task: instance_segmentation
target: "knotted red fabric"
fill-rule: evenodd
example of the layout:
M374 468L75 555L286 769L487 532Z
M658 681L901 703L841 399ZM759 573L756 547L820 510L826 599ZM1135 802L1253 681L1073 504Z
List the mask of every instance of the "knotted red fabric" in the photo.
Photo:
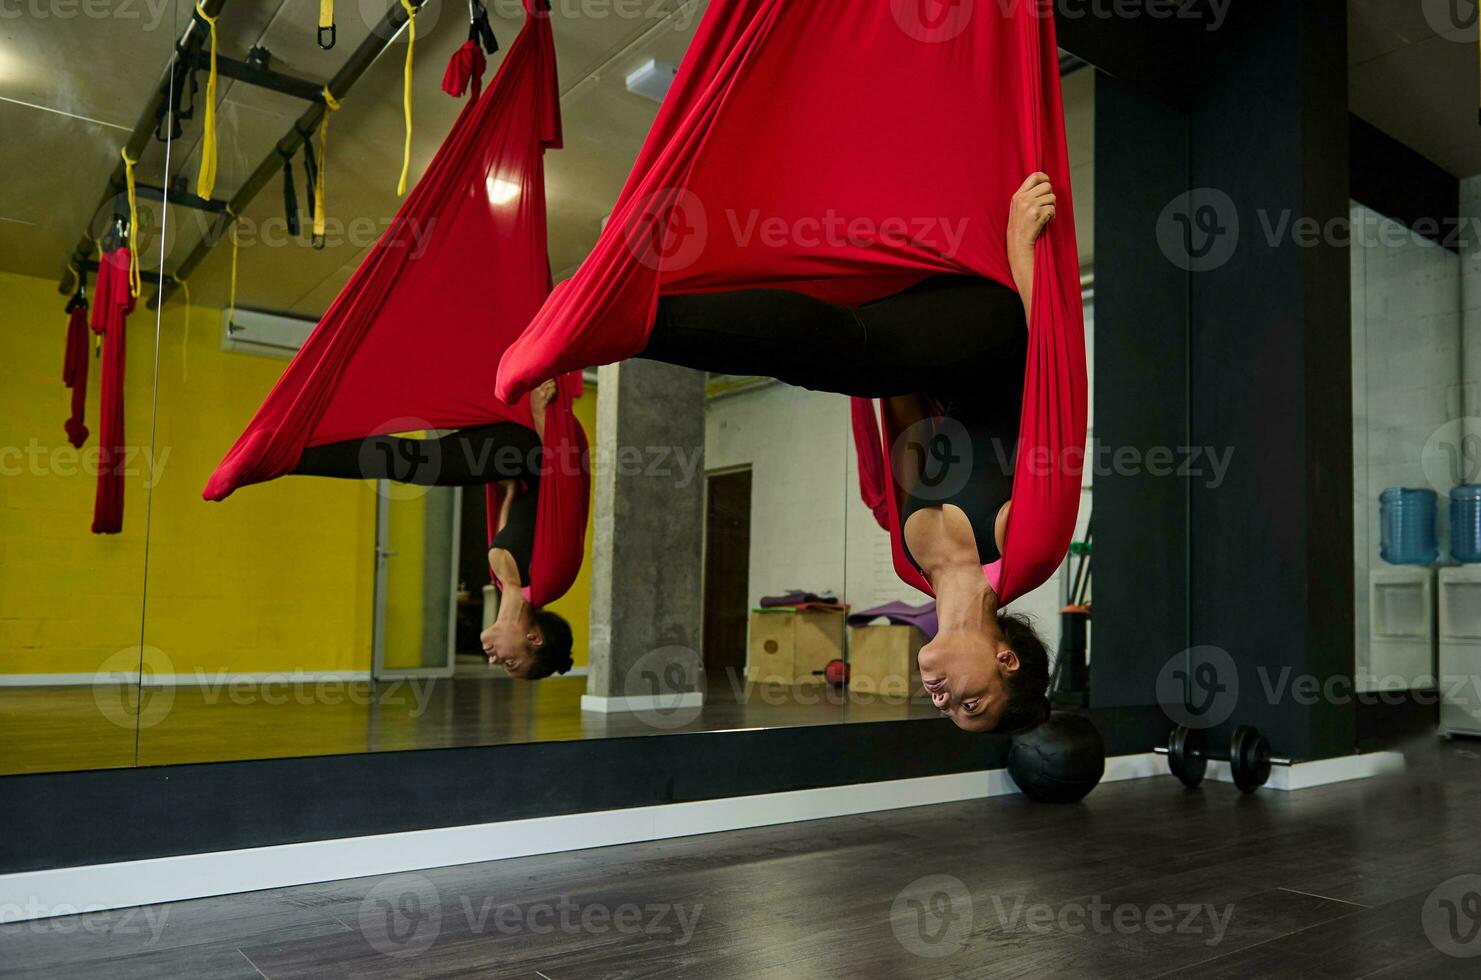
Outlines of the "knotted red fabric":
M87 323L88 306L85 301L77 300L70 307L64 360L63 379L65 386L71 390L71 414L64 424L68 440L73 447L81 448L90 433L84 422L89 362L88 328Z
M536 312L549 291L543 152L562 143L553 43L548 15L525 0L526 21L486 92L465 106L449 135L390 226L344 288L209 481L203 497L219 501L240 487L291 473L307 447L383 434L426 429L454 429L506 421L534 427L527 397L507 405L494 395L494 370L505 349ZM570 406L582 389L579 372L557 379L558 396L547 412L530 584L523 591L539 606L566 592L581 566L589 491L586 437ZM490 514L498 513L497 489L490 485Z
M471 99L476 101L481 94L482 78L487 62L478 42L471 39L458 48L453 54L445 71L442 86L446 93L455 97L462 97L471 87Z
M1083 323L1052 6L1043 0L1001 4L907 0L830 4L777 0L713 0L600 238L573 278L559 285L500 364L499 394L514 398L553 373L617 361L642 352L661 295L755 288L787 288L840 304L859 304L891 295L933 274L977 275L1013 286L1005 242L1010 197L1032 171L1046 171L1058 197L1058 213L1037 247L1019 454L1003 558L984 570L1003 604L1043 582L1059 565L1074 531L1086 430L1086 384ZM864 433L858 449L865 493L893 539L894 564L902 580L927 592L930 586L904 557L894 482L885 476L889 434Z
M135 304L130 285L131 251L125 246L103 255L98 270L92 313L91 329L103 338L101 386L99 412L99 462L92 532L102 534L119 533L122 528L124 497L123 471L128 457L124 442L124 395L126 348L126 321Z

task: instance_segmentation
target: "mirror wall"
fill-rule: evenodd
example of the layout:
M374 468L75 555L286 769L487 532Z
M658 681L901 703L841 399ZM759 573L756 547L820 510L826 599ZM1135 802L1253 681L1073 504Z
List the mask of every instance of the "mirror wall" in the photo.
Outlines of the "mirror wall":
M306 210L314 196L301 149L287 163L301 227L289 228L278 143L303 119L305 100L223 75L218 81L216 201L254 182L262 186L228 223L221 206L198 200L202 109L168 142L148 137L137 167L139 236L144 279L161 268L187 284L144 282L129 331L121 403L134 466L125 469L121 533L91 534L102 362L89 335L85 448L72 451L62 426L72 396L59 380L67 322L57 269L90 221L101 240L119 204L90 211L190 15L183 0L147 30L118 33L108 22L22 23L50 74L0 72L12 180L0 218L0 281L8 301L3 358L21 382L4 392L3 559L0 572L0 737L10 747L0 772L27 772L936 717L911 668L923 635L907 627L846 628L846 615L893 601L924 602L891 571L888 539L860 498L848 400L750 376L710 375L679 382L684 396L638 426L644 361L591 372L570 408L591 441L592 496L580 572L564 595L543 607L570 628L570 669L532 682L488 663L482 634L506 607L490 581L484 487L417 487L384 480L291 476L240 489L224 502L202 501L202 489L307 335L395 216L404 122L400 97L406 38L395 36L332 113L324 158L325 234L316 248ZM671 2L642 17L563 15L555 25L565 148L546 153L550 261L557 280L570 276L595 241L658 106L624 86L625 71L646 61L678 63L704 5ZM240 60L256 48L271 70L320 86L375 32L371 19L343 17L335 52L317 49L313 10L290 5L276 12L231 10L218 21L219 54ZM466 22L429 4L418 19L411 180L425 169L463 104L438 90L444 64L466 35ZM1065 78L1083 261L1091 255L1092 72ZM128 71L107 77L80 59L40 54L102 43L128 46ZM1023 601L1053 649L1066 574ZM494 29L506 50L521 22L517 5L490 6ZM826 683L829 662L849 658L855 676L846 694ZM475 301L497 302L497 269L468 286ZM424 440L441 434L400 416L386 431ZM40 156L71 161L62 173L21 165Z
M153 312L140 305L124 330L103 320L106 298L98 296L97 244L114 245L137 225L142 279L157 273L163 242L161 196L179 161L166 161L166 146L146 134L135 146L139 186L131 218L121 154L172 50L178 18L170 4L121 26L110 8L58 18L45 6L7 11L0 47L0 162L8 177L0 191L0 361L7 381L0 396L0 746L0 774L133 765L135 759L137 695L150 489L167 466L153 455Z

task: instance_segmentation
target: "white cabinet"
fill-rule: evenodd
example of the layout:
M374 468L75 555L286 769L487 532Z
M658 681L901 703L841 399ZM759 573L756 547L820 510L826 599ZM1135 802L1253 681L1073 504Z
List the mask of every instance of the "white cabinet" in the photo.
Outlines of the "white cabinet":
M1439 573L1439 644L1440 648L1439 683L1441 698L1441 730L1445 733L1481 734L1481 567L1475 565L1441 569Z
M1434 681L1436 647L1434 570L1428 567L1389 566L1370 571L1370 657L1366 676L1357 678L1360 690L1371 691L1421 689L1430 687Z

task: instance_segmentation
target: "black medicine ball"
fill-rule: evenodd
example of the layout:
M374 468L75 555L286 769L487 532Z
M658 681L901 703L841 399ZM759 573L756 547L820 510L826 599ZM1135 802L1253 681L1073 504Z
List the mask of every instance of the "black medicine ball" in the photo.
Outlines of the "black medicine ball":
M1026 796L1037 801L1051 803L1074 803L1085 797L1098 783L1105 771L1105 749L1100 735L1092 723L1083 715L1071 713L1055 713L1046 721L1032 730L1014 738L1009 752L1008 769L1014 782Z

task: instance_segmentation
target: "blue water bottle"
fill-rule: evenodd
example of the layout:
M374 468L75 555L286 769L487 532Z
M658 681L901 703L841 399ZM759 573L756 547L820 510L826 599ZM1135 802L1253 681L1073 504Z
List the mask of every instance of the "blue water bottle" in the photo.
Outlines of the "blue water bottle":
M1431 489L1394 487L1384 490L1380 495L1381 557L1387 563L1398 565L1424 565L1436 561L1439 555L1436 529L1437 507L1437 494Z
M1481 485L1469 484L1454 487L1450 495L1451 539L1451 553L1454 560L1464 563L1481 563Z

